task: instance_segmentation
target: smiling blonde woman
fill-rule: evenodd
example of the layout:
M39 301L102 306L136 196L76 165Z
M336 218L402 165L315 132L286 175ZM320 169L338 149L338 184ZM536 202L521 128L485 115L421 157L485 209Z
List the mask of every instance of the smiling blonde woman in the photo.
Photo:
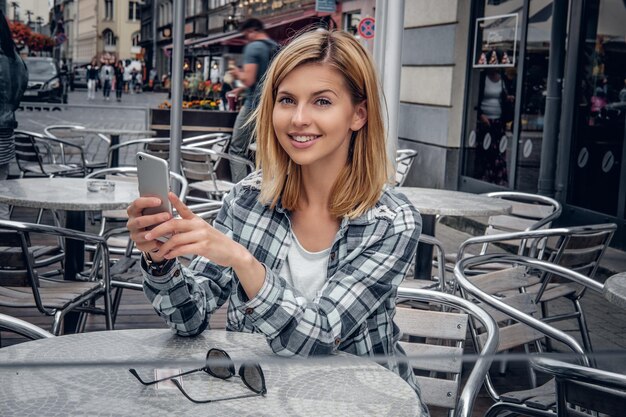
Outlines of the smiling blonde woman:
M209 315L229 300L227 330L264 333L273 351L282 356L327 355L339 350L362 356L387 355L387 367L402 376L419 394L419 389L397 343L400 333L393 321L397 291L416 249L421 226L420 215L404 196L387 187L389 172L378 83L370 55L350 34L317 29L298 36L278 54L267 72L256 117L259 170L237 184L224 200L223 208L212 227L189 211L172 193L169 198L183 218L171 220L167 214L141 215L143 209L160 204L157 198L139 198L128 208L130 236L144 253L144 291L158 312L179 335L195 335L207 328ZM181 266L176 257L191 254L197 256L188 268ZM156 241L157 237L174 234L165 244Z

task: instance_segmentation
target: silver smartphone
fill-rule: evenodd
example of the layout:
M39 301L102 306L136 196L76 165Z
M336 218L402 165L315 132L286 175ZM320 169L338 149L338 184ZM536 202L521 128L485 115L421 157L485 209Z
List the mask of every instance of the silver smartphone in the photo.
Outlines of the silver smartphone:
M161 201L161 206L143 209L143 215L149 215L164 212L168 212L172 215L172 209L171 204L168 198L168 193L170 189L169 180L169 166L167 161L158 157L142 152L138 152L136 156L139 194L143 197L158 197Z

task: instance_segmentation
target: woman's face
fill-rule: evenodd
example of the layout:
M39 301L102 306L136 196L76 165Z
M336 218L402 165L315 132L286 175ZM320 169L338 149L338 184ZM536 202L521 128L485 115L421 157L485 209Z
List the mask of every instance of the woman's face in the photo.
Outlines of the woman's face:
M318 166L330 173L337 172L344 166L347 160L352 132L360 129L367 122L367 113L365 103L354 105L342 75L336 70L328 65L320 64L306 64L298 67L291 72L278 87L276 100L273 111L273 124L276 135L281 146L295 163L302 166Z

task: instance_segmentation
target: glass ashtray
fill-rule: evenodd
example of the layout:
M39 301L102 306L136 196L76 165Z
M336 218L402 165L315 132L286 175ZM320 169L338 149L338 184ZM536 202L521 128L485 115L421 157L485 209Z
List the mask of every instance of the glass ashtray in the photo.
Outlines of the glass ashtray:
M110 192L114 191L115 187L115 183L113 181L103 180L91 180L87 181L87 191L94 192Z

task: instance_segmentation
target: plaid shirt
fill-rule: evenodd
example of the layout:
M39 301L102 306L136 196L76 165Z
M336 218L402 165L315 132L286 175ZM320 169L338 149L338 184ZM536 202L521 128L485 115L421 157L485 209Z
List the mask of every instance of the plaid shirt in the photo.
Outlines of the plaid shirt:
M294 288L278 275L284 263L291 243L289 213L278 204L275 210L258 202L261 174L254 174L235 186L227 196L214 225L219 230L244 246L265 266L266 274L263 286L254 298L249 299L230 268L221 267L202 257L195 258L188 268L172 261L158 277L144 272L144 291L159 315L180 335L195 335L207 328L209 316L229 299L227 330L264 333L274 353L286 356L326 355L338 350L361 356L389 355L387 367L399 374L419 393L419 389L407 364L394 358L394 354L403 353L397 344L401 332L394 323L396 293L416 250L421 229L421 217L404 195L386 189L375 206L357 219L343 219L331 248L326 282L316 300L309 302Z

